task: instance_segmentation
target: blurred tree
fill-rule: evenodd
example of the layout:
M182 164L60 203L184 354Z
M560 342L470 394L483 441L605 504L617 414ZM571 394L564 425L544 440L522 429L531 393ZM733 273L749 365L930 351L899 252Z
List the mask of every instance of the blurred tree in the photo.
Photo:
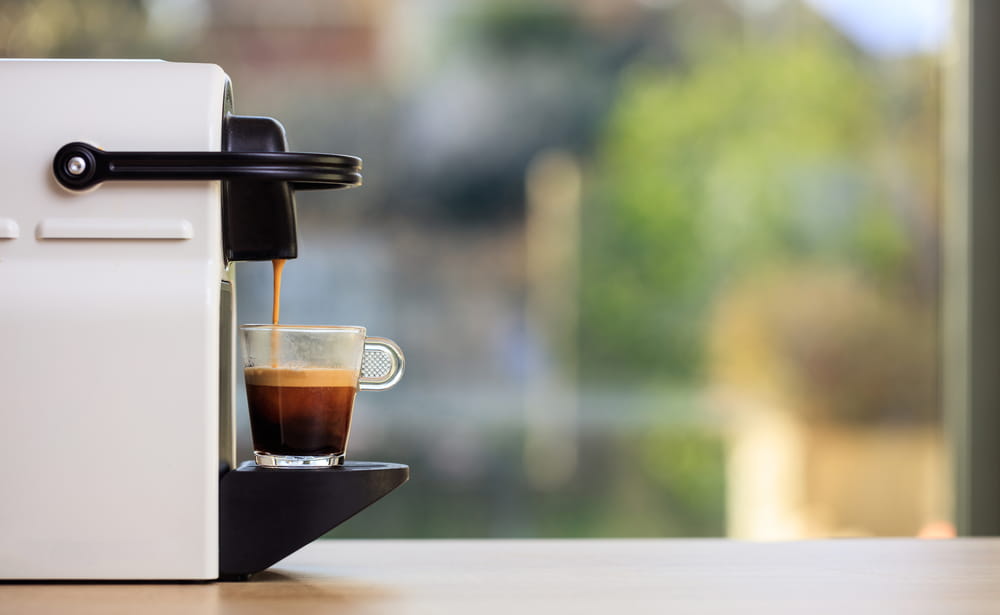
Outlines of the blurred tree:
M714 297L725 282L767 263L806 259L844 261L883 281L898 280L907 263L909 244L874 165L881 108L875 81L858 60L857 51L821 28L811 35L787 40L756 41L751 45L711 44L686 70L666 73L654 66L640 66L626 76L621 96L612 112L594 176L600 177L585 208L581 311L581 363L584 374L614 374L631 382L684 381L702 375L705 331Z

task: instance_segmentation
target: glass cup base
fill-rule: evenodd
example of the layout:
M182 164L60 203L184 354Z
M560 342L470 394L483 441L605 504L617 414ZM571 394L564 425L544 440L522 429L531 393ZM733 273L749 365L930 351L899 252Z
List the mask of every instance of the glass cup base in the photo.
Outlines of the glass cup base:
M284 468L322 468L343 465L345 456L340 454L313 456L279 455L255 451L255 460L257 465L265 467Z

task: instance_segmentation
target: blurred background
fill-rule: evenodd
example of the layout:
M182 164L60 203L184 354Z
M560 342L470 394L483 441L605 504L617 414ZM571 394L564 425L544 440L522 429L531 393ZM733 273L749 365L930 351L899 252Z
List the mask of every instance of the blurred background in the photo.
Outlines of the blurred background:
M363 190L299 194L300 257L285 268L282 322L300 324L364 324L371 334L394 338L407 351L407 374L396 390L359 396L348 457L408 463L411 483L331 534L340 537L529 537L728 536L756 539L949 533L954 519L951 462L941 411L939 310L943 68L952 36L949 0L590 0L580 1L438 0L0 0L0 54L7 57L157 58L220 64L233 79L236 112L281 118L294 150L359 154L366 164ZM239 322L268 322L271 296L270 263L240 263L238 267ZM241 450L249 457L245 402L240 392Z

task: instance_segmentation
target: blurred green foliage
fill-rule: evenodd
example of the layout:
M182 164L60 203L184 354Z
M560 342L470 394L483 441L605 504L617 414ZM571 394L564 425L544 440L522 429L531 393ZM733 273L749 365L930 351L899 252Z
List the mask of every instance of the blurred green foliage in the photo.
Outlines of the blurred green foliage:
M713 302L724 283L768 263L806 259L847 262L880 279L897 279L908 255L908 242L874 168L880 117L879 86L856 53L845 43L819 31L812 36L731 44L703 45L701 54L680 70L664 70L661 66L637 65L625 75L621 95L613 108L599 155L592 192L585 208L581 313L581 355L583 374L607 376L609 369L628 381L691 381L705 374L704 338Z

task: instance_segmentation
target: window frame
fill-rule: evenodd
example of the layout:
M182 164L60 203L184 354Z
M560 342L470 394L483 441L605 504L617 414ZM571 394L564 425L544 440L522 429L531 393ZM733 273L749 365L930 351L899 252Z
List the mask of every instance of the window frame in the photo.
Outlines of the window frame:
M1000 229L1000 169L995 168L1000 160L1000 78L991 62L1000 56L1000 39L994 35L1000 25L1000 4L992 0L954 0L954 38L945 63L944 152L945 201L942 216L942 400L953 465L954 485L954 518L960 535L1000 535L1000 380L996 371L1000 363L1000 276L996 268L1000 260L1000 241L995 230Z

